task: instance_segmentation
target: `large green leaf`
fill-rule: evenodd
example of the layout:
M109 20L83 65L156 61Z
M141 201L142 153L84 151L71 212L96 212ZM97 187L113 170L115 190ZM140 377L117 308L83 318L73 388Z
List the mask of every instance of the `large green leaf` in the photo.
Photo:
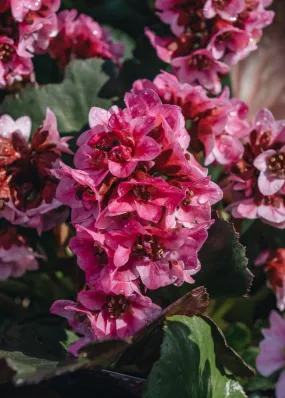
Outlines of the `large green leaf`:
M244 398L245 395L241 386L235 381L226 376L217 366L213 339L210 325L202 319L198 317L173 316L167 320L164 330L164 337L161 349L161 357L154 366L148 380L148 389L144 396L146 398L172 398L176 396L186 398Z
M239 242L239 236L232 224L218 218L209 230L209 237L199 253L199 258L201 262L201 271L195 276L196 286L202 285L206 287L211 297L237 297L247 295L252 282L253 276L247 267L248 261L245 254L245 248Z
M106 98L102 98L101 92L105 84L110 77L106 70L104 61L100 60L89 59L87 60L75 60L69 64L66 70L65 78L61 84L49 84L38 87L29 86L20 93L16 95L11 95L6 97L0 108L0 113L7 113L15 118L27 115L31 117L34 131L41 125L46 113L46 108L49 107L56 115L60 132L67 133L79 132L88 122L88 114L91 107L96 106L108 109L112 105L112 101ZM109 71L113 72L115 67L109 63Z

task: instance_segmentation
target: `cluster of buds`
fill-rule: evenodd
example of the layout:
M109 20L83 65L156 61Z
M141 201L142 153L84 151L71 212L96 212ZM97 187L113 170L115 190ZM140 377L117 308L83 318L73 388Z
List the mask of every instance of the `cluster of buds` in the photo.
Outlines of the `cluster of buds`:
M56 12L60 6L60 0L2 0L0 6L0 88L10 87L21 81L34 81L33 64L31 59L35 53L42 53L46 51L49 45L50 39L57 34L57 21Z
M170 26L171 34L161 38L147 28L146 34L155 48L159 57L164 61L171 64L173 72L181 82L187 82L191 84L199 84L216 95L221 90L220 76L229 73L229 66L244 58L257 47L257 43L262 35L262 29L272 22L274 12L264 9L270 5L271 0L156 0L155 7L159 10L158 15L162 21Z
M123 55L124 47L121 43L112 41L110 33L107 28L103 28L89 16L82 14L78 15L78 11L74 9L72 10L63 10L58 15L58 33L56 37L52 39L49 48L50 55L57 60L60 68L63 70L70 61L77 58L81 59L94 58L113 59L116 63Z
M162 310L145 295L148 289L153 290L173 284L179 286L184 282L193 283L193 275L199 271L200 265L197 254L207 237L207 230L211 224L211 206L221 199L222 191L207 177L207 170L201 167L187 150L191 139L185 128L185 120L179 106L163 104L155 91L149 89L125 94L126 108L122 109L114 106L108 111L98 108L92 108L89 115L90 130L83 133L77 141L79 148L74 158L75 170L61 163L60 167L54 170L54 175L60 179L55 198L72 208L71 218L76 230L76 236L71 239L70 248L78 258L78 264L86 276L86 284L77 297L77 302L58 301L53 304L51 311L66 317L73 328L84 336L70 351L76 353L80 345L95 339L125 337L132 334L156 316Z
M15 121L8 115L0 116L0 218L4 218L13 224L37 229L39 233L50 229L64 221L68 215L68 209L64 208L60 202L54 198L58 182L50 171L61 157L63 153L73 153L68 149L67 140L71 137L60 138L57 128L57 123L54 115L48 108L46 118L42 125L33 135L30 144L31 121L29 117L24 116Z

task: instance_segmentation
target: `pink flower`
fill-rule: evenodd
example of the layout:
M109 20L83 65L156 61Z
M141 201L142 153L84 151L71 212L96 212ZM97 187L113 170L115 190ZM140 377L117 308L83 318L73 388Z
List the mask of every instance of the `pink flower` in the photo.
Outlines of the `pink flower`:
M124 115L111 114L107 126L100 124L93 126L90 132L90 138L87 144L82 145L76 155L75 160L75 166L83 168L93 168L99 171L103 178L107 175L108 171L117 178L126 178L134 171L139 162L147 162L157 157L161 150L159 144L155 140L147 135L154 127L155 119L151 117L143 117L134 119L129 122L124 119ZM93 118L97 112L101 115L104 111L99 109L91 109Z
M33 64L30 58L20 57L17 51L17 48L13 40L7 37L3 36L0 39L0 88L4 88L7 86L12 86L14 83L24 81L34 81L33 68Z
M15 122L7 115L2 116L2 130L0 139L3 144L3 152L0 158L1 181L0 188L0 199L3 204L1 214L1 216L5 218L14 224L32 227L37 229L39 233L48 229L52 228L59 222L64 221L67 216L67 210L61 207L61 203L55 199L55 193L57 185L57 180L51 174L50 170L60 158L63 152L71 153L66 142L71 137L60 138L57 128L54 114L48 109L47 114L42 126L33 136L30 145L28 142L31 124L29 118L25 117L19 119ZM49 218L47 216L51 211L53 216Z
M200 84L215 94L221 91L220 76L230 71L224 63L235 64L257 48L256 42L262 37L262 29L271 23L274 15L272 11L264 10L270 3L259 0L254 1L236 0L210 0L191 2L185 0L173 1L161 1L155 3L161 21L169 26L173 34L160 37L146 27L145 33L156 50L158 57L172 66L172 71L181 81L193 84ZM200 53L199 58L195 55Z
M220 81L219 76L227 74L229 71L229 67L225 64L219 61L215 60L211 52L205 49L194 51L191 55L187 56L179 57L173 59L172 64L174 68L175 73L181 82L186 82L190 84L199 84L215 94L218 94L221 90L221 85Z
M249 53L257 48L256 44L251 39L251 37L249 33L239 29L231 27L232 28L225 28L218 31L211 39L208 45L207 49L212 52L215 59L223 59L226 63L231 64L235 64L247 56Z
M118 188L118 198L112 200L108 206L109 211L113 216L136 211L139 217L148 221L159 222L162 216L163 210L173 211L183 198L183 192L179 189L173 186L171 186L162 178L158 177L141 181L137 181L133 179L128 182L122 182Z
M65 317L69 320L70 325L79 333L91 340L111 338L124 338L132 335L158 316L161 310L160 307L152 303L150 299L135 292L133 294L126 296L122 294L105 294L99 291L89 290L85 290L78 293L78 303L66 300L60 300L54 303L51 308L51 312ZM74 352L71 346L68 351Z
M204 14L206 18L212 18L218 15L222 18L230 21L237 17L239 13L241 13L245 8L245 0L207 0L207 1L204 7Z
M253 164L260 172L258 179L258 185L260 192L264 195L272 195L276 193L281 190L284 185L285 181L285 146L283 146L278 152L272 149L267 150L256 157Z
M284 121L275 121L271 113L268 110L264 109L257 114L253 120L250 134L244 141L244 153L243 157L235 166L233 165L230 180L232 182L233 198L233 202L229 207L235 217L242 217L254 219L259 217L265 222L277 228L282 229L285 227L285 215L284 196L285 192L284 181L284 172L285 164L283 161L283 157L285 138Z
M283 317L273 310L270 315L270 329L263 329L264 340L260 344L260 352L257 358L256 363L257 368L260 373L265 376L268 376L277 371L277 370L283 370L276 385L276 398L283 398L285 389L285 369L284 371L285 365L285 321Z
M84 14L78 15L77 10L74 9L70 10L63 10L58 15L58 25L59 31L56 37L50 42L49 51L52 57L57 59L60 67L63 68L73 59L77 58L81 59L92 58L96 58L113 59L117 62L123 55L123 44L112 42L110 33L106 28L102 28L99 24L90 17Z
M98 215L99 209L99 195L92 178L92 173L88 173L82 170L75 170L60 162L59 164L59 168L52 170L52 173L59 181L56 192L56 198L65 205L69 206L72 210L72 221L74 224L84 222L95 219Z
M37 258L42 257L34 251L31 247L29 247L24 237L19 234L17 230L13 227L9 227L1 230L0 245L0 280L4 280L11 277L16 278L21 277L26 271L38 269L38 263Z

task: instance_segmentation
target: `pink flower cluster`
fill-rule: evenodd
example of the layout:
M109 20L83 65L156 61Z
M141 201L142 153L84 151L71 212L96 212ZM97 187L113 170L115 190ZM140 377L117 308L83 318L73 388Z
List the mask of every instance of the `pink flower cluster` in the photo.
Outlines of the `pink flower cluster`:
M94 339L124 337L132 334L156 316L162 310L143 294L149 289L156 289L173 284L180 285L184 282L193 283L193 275L199 271L200 265L197 254L207 237L207 230L211 224L211 205L220 200L223 194L218 186L210 181L206 170L201 167L186 149L189 145L190 138L184 126L185 122L179 106L163 104L155 91L148 89L133 93L127 93L125 97L126 109L113 106L109 111L99 108L92 108L89 115L90 129L80 136L77 143L79 147L74 159L76 171L63 164L53 173L61 179L57 189L57 199L72 208L72 220L76 228L76 236L70 241L70 248L78 258L78 264L86 275L86 286L78 295L77 302L60 301L53 304L51 311L66 317L73 328L84 336L71 352L75 352L81 344Z
M255 266L263 266L267 279L268 283L270 287L274 292L276 296L277 300L277 306L280 311L285 311L285 248L280 248L276 250L265 250L259 255L255 261Z
M57 59L60 68L64 69L67 64L73 59L78 58L80 59L93 58L113 59L117 62L123 56L124 46L118 42L112 42L110 33L108 29L102 27L89 16L82 14L78 15L78 11L74 9L72 10L63 10L58 15L58 33L56 37L52 39L49 48L49 52L52 57Z
M273 116L270 111L263 109L255 116L252 122L251 131L250 135L245 140L245 148L243 157L236 165L231 168L230 177L232 192L232 203L228 208L236 218L243 218L254 219L259 218L266 223L280 229L285 229L285 121L275 121Z
M259 372L264 376L269 376L277 371L282 370L276 385L276 398L284 398L285 386L285 319L275 311L272 311L270 315L270 329L263 329L264 340L260 343L260 352L257 358L256 365Z
M203 149L205 156L205 166L214 162L224 165L236 164L242 157L244 150L242 139L250 133L250 124L247 119L248 115L248 106L243 102L236 99L229 99L229 92L227 88L219 97L215 98L209 97L205 89L200 86L192 86L187 83L180 83L175 76L166 72L162 72L152 82L146 79L139 80L134 83L133 88L134 92L146 88L154 89L160 97L163 103L176 105L180 106L188 127L188 131L191 137L190 148L192 152L199 152Z
M257 48L257 43L262 35L262 29L272 22L275 13L264 9L271 4L272 0L156 0L155 7L159 10L158 15L162 21L170 26L171 32L168 36L160 37L146 28L146 34L155 48L158 55L162 60L172 65L173 72L181 82L187 82L191 84L199 84L217 95L221 90L220 76L229 73L229 66L246 57L249 53Z
M64 208L61 203L55 199L55 193L58 182L56 178L52 176L50 170L61 157L62 153L72 153L68 148L67 142L70 137L60 138L57 128L57 123L54 114L48 109L43 125L34 133L30 145L28 142L31 130L31 119L25 116L14 121L9 115L0 116L0 218L4 218L13 224L34 228L40 233L47 230L64 221L68 214L68 209Z
M34 81L33 64L31 59L35 53L41 53L46 51L51 38L57 34L57 21L56 12L59 8L60 4L60 0L2 0L0 6L0 88L10 87L18 81Z
M2 227L0 231L0 280L4 280L10 277L18 278L24 274L28 270L34 270L38 269L38 265L37 258L41 256L34 251L28 244L26 239L21 235L18 232L14 227L8 226L10 227Z

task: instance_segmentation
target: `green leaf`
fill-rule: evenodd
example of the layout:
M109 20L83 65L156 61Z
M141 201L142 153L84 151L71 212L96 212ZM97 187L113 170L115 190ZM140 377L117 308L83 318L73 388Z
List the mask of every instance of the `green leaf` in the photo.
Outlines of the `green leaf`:
M112 101L106 98L102 98L101 91L106 83L109 79L109 75L103 69L104 61L100 60L89 59L87 60L75 60L69 64L66 70L65 78L63 82L59 84L50 84L39 87L29 86L20 93L16 95L11 95L6 97L0 108L1 113L7 113L16 118L26 115L31 117L33 124L33 130L39 128L45 117L47 106L56 114L58 122L58 128L60 132L67 133L79 132L88 122L89 109L93 106L101 107L107 109L112 105Z
M199 253L199 257L201 264L201 271L195 276L196 286L202 285L206 287L208 292L211 297L237 297L247 295L253 279L253 276L247 267L248 261L245 254L245 248L239 242L239 236L232 224L218 218L209 230L209 236Z
M210 326L203 320L197 317L174 316L167 320L164 330L164 337L161 349L161 357L154 366L152 371L148 379L148 387L147 391L144 395L145 398L172 398L176 396L186 398L244 398L245 395L241 386L235 381L226 376L216 365L216 360L212 335Z

